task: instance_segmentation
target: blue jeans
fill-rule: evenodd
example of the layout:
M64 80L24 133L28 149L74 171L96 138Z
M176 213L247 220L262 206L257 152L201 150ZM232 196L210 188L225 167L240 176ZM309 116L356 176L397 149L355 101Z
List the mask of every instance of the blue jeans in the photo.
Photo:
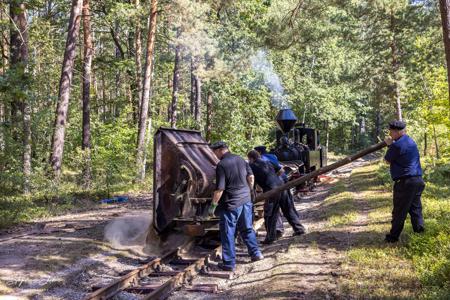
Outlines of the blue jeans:
M222 247L222 257L224 266L230 267L234 268L236 263L235 240L235 234L237 227L243 240L247 247L249 256L259 256L261 254L253 227L253 213L252 204L250 201L241 206L231 210L220 210L220 221L219 225Z

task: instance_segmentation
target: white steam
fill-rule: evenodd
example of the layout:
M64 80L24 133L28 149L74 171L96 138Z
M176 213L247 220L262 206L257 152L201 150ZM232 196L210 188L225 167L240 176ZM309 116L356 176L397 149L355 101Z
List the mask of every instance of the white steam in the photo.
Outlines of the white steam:
M273 64L269 60L267 56L267 51L259 49L251 58L251 64L254 71L263 75L264 81L266 86L268 87L272 94L272 105L280 109L288 108L288 104L287 97L284 93L284 89L282 85L281 80L277 73L274 71Z

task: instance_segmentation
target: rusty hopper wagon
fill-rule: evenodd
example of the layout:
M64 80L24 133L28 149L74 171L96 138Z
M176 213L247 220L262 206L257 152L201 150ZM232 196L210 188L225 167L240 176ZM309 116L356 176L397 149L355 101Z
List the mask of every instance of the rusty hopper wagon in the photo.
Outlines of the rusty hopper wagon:
M201 133L197 131L168 128L160 128L156 133L154 139L154 192L153 225L157 232L161 234L175 230L186 231L193 225L201 224L205 228L211 227L217 223L218 219L205 219L215 185L215 166L218 160L210 148L207 142L202 138Z

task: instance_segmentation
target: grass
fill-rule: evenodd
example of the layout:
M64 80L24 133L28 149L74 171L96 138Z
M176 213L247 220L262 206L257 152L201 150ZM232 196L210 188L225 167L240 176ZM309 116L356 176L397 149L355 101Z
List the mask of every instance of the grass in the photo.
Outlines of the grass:
M343 226L355 222L358 216L356 209L356 201L352 196L351 192L346 191L347 188L345 184L339 181L337 185L333 191L331 195L327 200L325 206L325 213L329 226L332 227Z
M347 275L340 279L340 285L343 293L353 295L358 298L391 299L450 299L450 190L449 181L434 181L429 179L422 198L426 230L425 234L414 234L409 220L406 221L405 227L399 244L393 245L383 243L384 234L389 232L392 206L391 182L389 178L387 167L377 163L354 170L351 176L350 180L355 192L349 195L343 190L344 184L338 184L337 189L341 193L333 194L328 204L340 209L338 215L334 209L326 213L331 215L328 220L330 226L350 224L355 221L354 214L359 215L351 206L358 204L368 209L366 217L367 224L364 229L364 238L357 240L355 245L347 252L347 257L343 266ZM432 171L427 165L425 169Z

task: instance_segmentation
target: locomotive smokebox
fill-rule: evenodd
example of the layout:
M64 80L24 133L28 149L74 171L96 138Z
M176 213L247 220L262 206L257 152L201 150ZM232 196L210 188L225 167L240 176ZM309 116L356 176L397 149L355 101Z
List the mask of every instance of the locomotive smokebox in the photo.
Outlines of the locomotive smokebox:
M288 133L295 125L298 119L297 118L294 112L290 109L281 109L277 115L276 120L280 129L283 133Z

